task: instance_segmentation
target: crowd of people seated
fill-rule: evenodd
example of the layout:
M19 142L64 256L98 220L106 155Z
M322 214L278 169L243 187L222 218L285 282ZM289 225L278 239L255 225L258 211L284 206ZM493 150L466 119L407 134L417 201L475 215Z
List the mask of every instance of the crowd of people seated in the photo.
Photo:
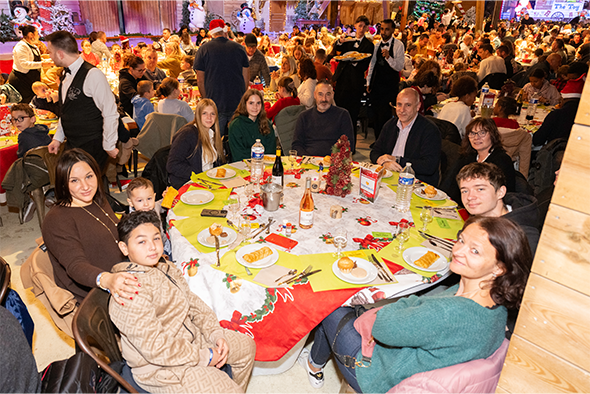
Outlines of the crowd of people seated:
M418 179L441 189L470 215L452 251L451 270L457 274L455 284L436 296L407 297L377 311L372 330L375 345L371 365L355 369L347 359L361 359L361 343L367 339L354 329L357 318L346 308L338 308L317 327L313 348L299 359L313 387L323 386L323 368L332 354L345 379L358 392L384 392L416 373L489 357L501 346L507 327L511 333L547 208L535 197L551 195L553 178L541 185L529 186L530 173L552 165L548 162L531 166L536 151L557 140L568 138L578 109L590 59L590 30L581 25L536 23L527 15L520 21L502 21L479 32L453 13L446 12L440 22L428 15L401 27L389 18L374 25L364 14L351 27L301 31L298 26L278 37L278 63L271 73L269 57L275 53L271 40L257 28L246 34L234 34L223 20L215 19L197 33L195 42L186 28L177 35L164 28L161 40L131 47L128 40L108 47L105 32L94 32L79 46L73 35L62 30L51 34L42 43L34 26L22 27L23 38L14 49L14 69L1 92L18 91L21 103L12 106L12 122L19 131L19 157L32 148L46 145L54 155L65 145L56 167L55 204L43 222L42 232L57 283L80 303L93 287L111 293L110 314L122 337L121 350L139 386L151 392L245 392L253 365L255 346L249 337L221 328L213 311L190 290L181 272L171 260L169 245L165 248L153 184L142 178L129 188L130 213L119 220L111 206L103 180L110 161L124 166L150 113L179 115L188 123L173 133L166 162L164 182L177 189L189 181L192 173L200 173L227 162L250 158L252 145L258 140L273 154L279 142L274 122L287 107L300 107L292 133L292 148L300 155L326 156L342 134L354 145L363 96L371 103L367 116L375 134L369 160L397 173L410 162ZM532 137L514 117L521 106L533 98L552 109ZM475 105L481 87L488 82L499 93L491 117L482 117ZM50 110L59 118L56 133L49 137L47 127L35 124L35 110ZM446 311L437 321L437 339L421 333L432 324L427 312L434 308ZM201 97L194 110L182 96L187 83L197 86ZM119 76L118 95L113 93L105 75L97 66L107 66ZM367 55L357 61L337 59L352 50ZM134 119L139 129L131 132L123 123L123 117ZM269 103L259 85L277 97ZM230 364L231 374L221 369Z

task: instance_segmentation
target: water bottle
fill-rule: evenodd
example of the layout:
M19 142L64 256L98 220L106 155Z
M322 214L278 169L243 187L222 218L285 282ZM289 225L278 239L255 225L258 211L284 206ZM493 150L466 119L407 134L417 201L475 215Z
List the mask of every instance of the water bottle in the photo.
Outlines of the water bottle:
M395 209L401 212L408 212L410 208L410 204L415 178L415 174L410 164L409 161L400 173L399 176L395 206L394 204Z
M178 79L179 85L179 89L180 87L181 92L184 92L186 87L185 82L185 80L183 76L179 76Z
M529 101L529 103L526 114L526 118L528 125L534 118L534 117L539 101L539 95L538 93L534 93L531 97Z
M261 142L260 139L256 139L255 143L251 149L251 181L256 185L260 183L263 178L264 170L264 155L265 151L264 146Z
M489 88L490 90L489 84L486 82L482 87L479 101L480 111L481 113L481 109L484 101L485 95L489 93Z

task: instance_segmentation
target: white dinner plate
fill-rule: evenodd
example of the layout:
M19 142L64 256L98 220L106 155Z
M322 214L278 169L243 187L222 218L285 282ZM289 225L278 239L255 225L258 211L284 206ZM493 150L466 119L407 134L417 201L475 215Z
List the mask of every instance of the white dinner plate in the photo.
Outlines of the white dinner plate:
M334 262L332 268L335 275L340 279L346 282L353 284L364 284L372 282L378 276L378 271L376 267L368 261L364 259L355 257L348 257L357 264L357 267L362 268L367 271L367 275L363 278L358 278L352 275L352 273L343 273L338 267L338 263L339 259Z
M260 268L265 268L273 265L278 261L279 255L277 250L271 246L262 244L252 244L243 247L239 249L236 253L236 259L240 264L249 268L259 269ZM258 250L266 246L270 248L273 253L265 258L260 260L253 263L249 263L243 259L244 255Z
M326 164L323 157L314 157L309 160L310 165L311 164L319 167L320 163L323 163L324 168L330 167L330 164Z
M437 193L434 197L428 197L424 192L425 186L423 186L414 189L414 194L421 198L429 200L433 200L435 201L442 200L446 200L448 197L446 193L438 189L436 189Z
M208 227L199 233L197 239L200 244L207 247L215 248L215 242L214 237L210 233ZM220 247L224 247L229 245L237 239L237 233L232 229L224 226L222 232L224 232L228 235L225 237L219 237Z
M393 176L393 172L388 170L385 170L383 177L384 178L389 178Z
M449 265L449 263L445 257L441 255L441 253L431 249L423 247L413 247L406 249L403 253L403 257L406 262L411 266L419 270L429 272L438 272L447 269ZM423 268L416 265L413 263L429 251L435 253L440 256L429 268Z
M184 203L190 205L202 205L208 203L214 199L214 194L206 190L192 190L183 194L180 199Z
M226 175L222 177L219 177L215 174L217 174L217 168L209 169L206 173L207 176L211 178L221 180L228 179L232 178L236 176L236 171L233 171L235 170L229 168L225 168L226 172Z

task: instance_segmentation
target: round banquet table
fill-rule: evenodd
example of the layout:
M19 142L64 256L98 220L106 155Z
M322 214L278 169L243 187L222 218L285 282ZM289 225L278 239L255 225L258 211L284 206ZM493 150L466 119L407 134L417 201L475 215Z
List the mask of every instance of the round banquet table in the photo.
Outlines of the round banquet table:
M172 256L175 263L183 272L191 289L213 309L223 327L251 335L257 343L257 367L255 373L278 373L288 369L295 360L309 332L326 316L341 305L366 304L389 298L411 294L429 287L438 280L449 275L448 264L439 272L421 272L407 265L399 252L397 240L390 240L400 221L416 222L415 226L421 229L420 210L417 206L455 206L451 200L431 201L413 195L410 212L401 213L393 209L397 179L397 172L382 182L377 200L373 204L360 197L358 170L352 172L353 192L344 198L313 193L315 207L313 228L305 230L299 228L298 221L300 200L304 192L305 177L320 178L319 168L307 163L302 168L288 171L286 167L284 195L280 208L273 212L265 211L255 194L248 205L241 204L240 215L251 223L265 224L271 216L275 221L270 227L270 233L284 235L281 225L287 220L297 228L290 238L298 243L288 252L278 246L279 259L272 269L282 269L281 274L295 267L301 272L309 265L322 271L290 287L268 287L257 275L265 270L251 269L253 276L248 276L243 266L236 262L235 251L221 248L221 267L216 267L217 260L215 250L199 243L197 234L207 230L213 222L226 226L226 219L200 217L202 208L219 209L225 208L229 197L244 201L245 187L237 186L250 178L247 166L243 161L224 166L237 172L236 177L223 181L208 177L205 173L193 175L190 181L181 188L168 214L168 232L172 245ZM371 253L386 265L395 282L387 283L378 278L369 284L355 285L340 281L332 271L332 265L337 259L333 255L336 249L330 238L335 231L342 228L348 231L348 242L344 251L369 260ZM455 211L456 218L437 218L428 225L427 232L440 238L455 239L464 222ZM186 192L199 189L213 192L214 199L205 205L189 205L182 202L180 197ZM404 244L404 249L428 243L414 227L410 229L411 238ZM343 206L342 219L332 219L329 214L332 205ZM263 244L267 234L263 233L251 241ZM269 175L271 165L267 165L265 175ZM264 370L265 362L273 366ZM225 182L229 188L221 187Z

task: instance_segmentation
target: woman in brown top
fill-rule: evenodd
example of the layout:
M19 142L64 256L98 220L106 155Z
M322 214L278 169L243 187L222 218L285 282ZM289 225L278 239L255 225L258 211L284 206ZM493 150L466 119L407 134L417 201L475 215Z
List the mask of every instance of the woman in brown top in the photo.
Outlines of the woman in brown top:
M124 259L118 247L117 218L107 202L102 186L98 164L91 156L81 149L67 150L60 158L56 168L55 192L57 203L48 213L43 223L42 234L53 266L56 285L71 291L80 303L92 287L99 287L112 293L115 299L122 304L124 299L131 299L139 290L140 285L134 275L127 273L110 274L112 267Z

